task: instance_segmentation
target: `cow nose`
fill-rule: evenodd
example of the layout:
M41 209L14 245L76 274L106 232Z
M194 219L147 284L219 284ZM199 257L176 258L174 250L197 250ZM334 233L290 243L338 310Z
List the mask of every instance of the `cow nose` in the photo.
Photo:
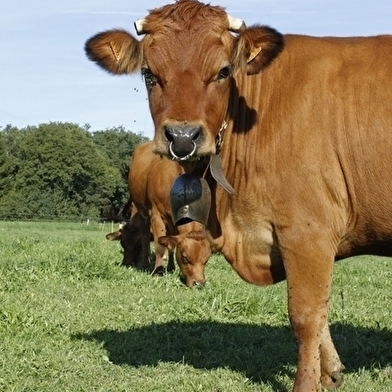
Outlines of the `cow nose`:
M194 281L194 284L193 284L195 288L201 289L205 287L205 283L207 282L204 281Z
M166 126L164 130L165 137L169 143L169 149L171 154L173 158L181 160L186 160L192 157L195 152L196 152L197 146L201 139L202 134L202 130L200 126Z

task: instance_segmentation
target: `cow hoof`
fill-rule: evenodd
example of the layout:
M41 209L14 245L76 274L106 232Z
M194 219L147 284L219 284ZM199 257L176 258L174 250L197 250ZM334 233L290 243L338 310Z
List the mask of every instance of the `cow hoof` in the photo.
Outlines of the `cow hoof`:
M165 268L162 266L158 266L160 267L155 268L153 272L152 271L152 276L155 277L160 277L164 276L165 272Z
M321 377L321 382L324 388L328 390L332 390L337 388L342 384L343 380L343 376L344 376L342 371L336 371L329 375L330 376L325 375Z
M122 262L121 265L122 266L128 268L134 268L135 266L134 264L130 263L126 263Z

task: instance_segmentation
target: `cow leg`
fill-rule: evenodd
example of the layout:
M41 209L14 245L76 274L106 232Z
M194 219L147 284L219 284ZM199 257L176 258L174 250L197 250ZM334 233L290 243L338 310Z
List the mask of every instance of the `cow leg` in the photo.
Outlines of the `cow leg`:
M308 237L306 242L310 241L312 245L307 247L303 242L301 246L290 244L289 249L302 249L303 253L297 254L290 251L283 252L287 281L289 314L292 327L298 342L298 363L293 392L302 392L306 391L321 392L321 366L323 366L323 381L325 381L326 371L333 372L331 365L338 357L330 339L327 322L330 290L332 281L333 257L323 256L323 246L314 246L317 242L317 238L312 243L312 239ZM331 353L335 354L335 358L330 358ZM323 349L319 350L323 343Z
M320 349L321 373L321 382L324 387L329 390L339 387L343 381L343 371L345 367L341 362L332 340L328 324L327 322L323 328Z
M150 230L150 221L148 217L141 216L140 219L141 233L142 255L142 266L143 270L148 271L150 270L151 251L150 250L150 239L151 235Z
M166 250L165 248L154 240L155 254L155 263L152 275L156 277L162 276L165 272L165 270L163 260Z
M335 389L341 385L343 381L343 373L344 367L341 362L337 352L332 341L329 330L328 323L324 323L326 325L322 328L321 335L317 334L315 336L313 345L308 343L301 344L300 341L306 339L298 337L302 335L296 334L299 341L299 355L296 381L294 391L301 391L305 390L316 391L321 391L320 382L323 387L329 390ZM308 375L309 371L309 368L317 376L314 381ZM312 352L316 353L316 361L308 355L306 355ZM301 350L302 350L306 353L302 358ZM310 388L309 390L307 385L316 385ZM309 362L310 365L306 366L305 362ZM305 383L305 387L301 386L304 381ZM319 340L320 342L318 347L317 345ZM300 375L303 370L304 374ZM294 331L296 329L293 324ZM319 365L317 363L320 358ZM317 339L320 335L320 340ZM297 381L299 385L297 388Z
M154 268L152 274L154 276L162 276L165 272L163 260L166 251L166 247L162 245L158 242L159 237L166 235L166 228L164 223L158 210L152 207L151 212L151 227L153 235L154 243L155 259L155 263Z
M173 272L175 269L174 256L174 252L172 250L168 250L168 258L167 271L169 272Z

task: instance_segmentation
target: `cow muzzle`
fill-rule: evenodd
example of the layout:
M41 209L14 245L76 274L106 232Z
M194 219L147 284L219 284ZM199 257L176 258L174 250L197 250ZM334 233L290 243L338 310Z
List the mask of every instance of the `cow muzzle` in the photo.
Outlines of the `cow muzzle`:
M190 288L203 289L206 285L206 281L203 277L203 279L197 279L181 275L180 279L183 284Z
M205 287L206 281L204 280L195 280L192 287L199 289L203 289Z
M171 156L174 160L180 161L184 161L198 159L195 155L198 147L202 141L202 128L199 126L164 126L164 134L167 141L169 145L169 152Z

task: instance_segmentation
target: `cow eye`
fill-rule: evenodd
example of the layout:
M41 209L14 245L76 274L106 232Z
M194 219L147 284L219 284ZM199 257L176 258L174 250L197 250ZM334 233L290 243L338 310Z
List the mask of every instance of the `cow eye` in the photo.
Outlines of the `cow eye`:
M183 254L181 257L181 262L184 264L188 264L189 262L189 261Z
M142 71L142 76L144 80L147 87L151 87L155 85L157 83L157 79L150 70L149 68L143 68Z
M220 79L224 79L228 78L231 74L232 73L232 69L231 66L225 66L219 71L218 78Z

